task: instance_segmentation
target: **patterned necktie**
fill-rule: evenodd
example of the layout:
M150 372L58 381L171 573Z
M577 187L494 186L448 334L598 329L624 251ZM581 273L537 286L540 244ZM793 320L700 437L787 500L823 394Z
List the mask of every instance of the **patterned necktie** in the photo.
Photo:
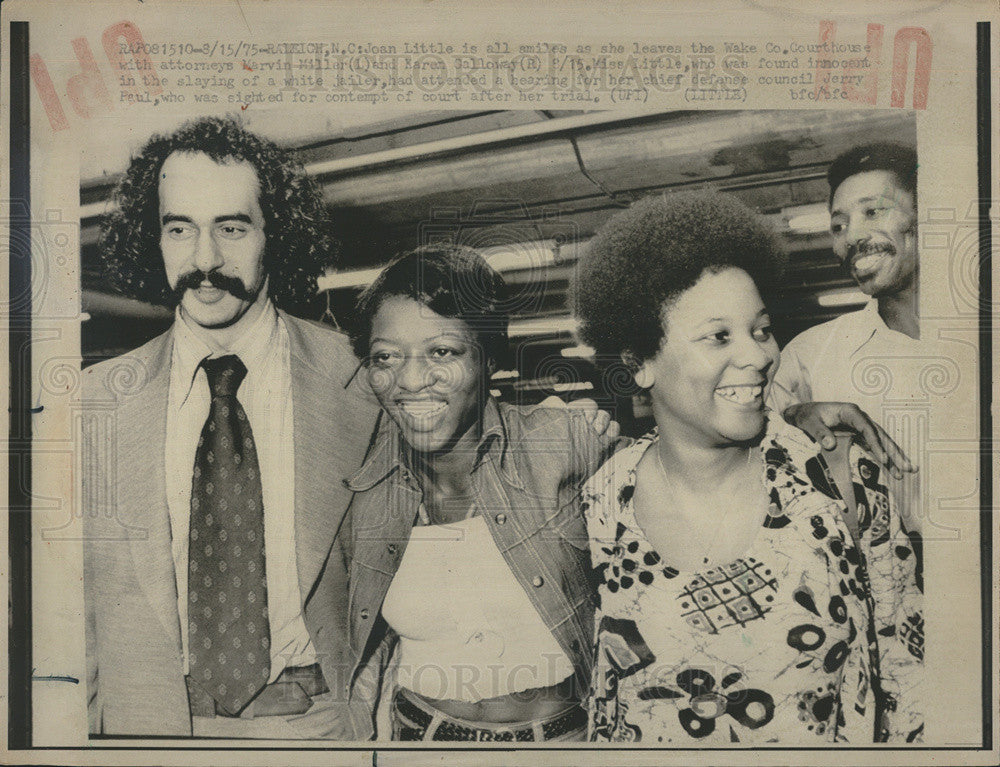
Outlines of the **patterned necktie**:
M248 371L235 354L203 361L211 393L210 411L199 440L195 458L191 503L188 587L189 675L228 713L236 716L268 682L270 667L270 644L265 573L263 505L259 467L251 425L235 394Z

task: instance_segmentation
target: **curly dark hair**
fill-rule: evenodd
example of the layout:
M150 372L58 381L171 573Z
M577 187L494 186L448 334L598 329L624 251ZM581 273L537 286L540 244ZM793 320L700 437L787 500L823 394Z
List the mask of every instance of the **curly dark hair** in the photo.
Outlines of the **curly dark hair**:
M359 296L354 316L348 330L353 349L359 359L367 361L369 357L372 322L384 299L395 296L409 297L425 305L440 316L462 319L473 332L482 351L484 363L492 360L495 365L504 364L508 349L508 335L509 315L504 307L506 298L506 284L501 275L490 266L479 252L466 246L447 244L434 244L420 247L397 256Z
M834 193L841 183L848 178L859 173L882 170L892 172L900 186L907 191L916 199L917 176L918 163L916 151L913 147L893 142L883 142L854 147L838 156L830 165L827 175L830 188L828 205L832 205Z
M695 284L706 270L714 273L732 266L746 271L762 293L777 283L787 258L776 234L737 198L714 191L694 191L645 198L609 220L595 235L578 263L569 298L580 321L579 336L607 361L630 355L639 363L657 355L664 338L663 307Z
M190 121L171 134L153 136L131 162L112 196L117 207L102 220L100 252L108 278L115 288L127 296L151 303L172 306L177 300L167 281L159 246L161 228L158 211L158 183L163 162L174 152L205 153L217 163L247 161L255 168L260 186L260 205L265 224L264 270L269 276L269 292L277 306L288 309L306 302L317 293L317 277L336 262L338 249L318 187L288 151L246 130L236 119L211 117Z

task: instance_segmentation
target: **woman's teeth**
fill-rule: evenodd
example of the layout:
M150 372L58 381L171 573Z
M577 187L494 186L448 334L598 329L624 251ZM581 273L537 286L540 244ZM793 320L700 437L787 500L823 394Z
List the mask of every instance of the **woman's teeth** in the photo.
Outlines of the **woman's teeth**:
M716 393L723 398L729 401L739 404L751 404L763 394L763 385L739 385L741 386L720 387L716 389Z

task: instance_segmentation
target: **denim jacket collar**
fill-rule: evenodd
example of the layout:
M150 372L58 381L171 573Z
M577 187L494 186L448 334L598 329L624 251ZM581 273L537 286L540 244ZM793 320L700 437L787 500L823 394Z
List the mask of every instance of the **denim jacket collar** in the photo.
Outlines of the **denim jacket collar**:
M410 474L403 461L403 441L398 427L383 410L379 417L379 427L371 449L360 470L343 483L354 492L362 492L368 490L397 471L404 482L408 482ZM509 460L508 451L509 439L506 425L496 401L490 396L485 405L482 417L483 431L477 446L477 455L473 470L479 467L488 454L498 457L505 474L516 486L523 486L513 461Z

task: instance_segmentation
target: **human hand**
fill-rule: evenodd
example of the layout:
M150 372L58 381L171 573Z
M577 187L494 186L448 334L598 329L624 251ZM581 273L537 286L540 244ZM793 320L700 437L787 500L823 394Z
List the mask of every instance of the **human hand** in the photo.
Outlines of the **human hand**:
M789 406L782 414L785 420L805 432L826 451L831 452L837 448L837 440L833 430L849 431L856 435L857 440L882 463L896 479L901 479L904 473L915 473L918 467L909 460L903 451L884 429L855 404L842 402L809 402Z
M305 739L340 740L352 741L357 739L347 704L335 700L331 691L313 698L313 704L304 714L288 717L287 721L301 733L301 737Z
M580 398L569 403L568 407L582 412L596 434L611 439L618 438L620 431L620 426L618 422L612 419L611 415L608 411L599 409L595 400L588 398Z

